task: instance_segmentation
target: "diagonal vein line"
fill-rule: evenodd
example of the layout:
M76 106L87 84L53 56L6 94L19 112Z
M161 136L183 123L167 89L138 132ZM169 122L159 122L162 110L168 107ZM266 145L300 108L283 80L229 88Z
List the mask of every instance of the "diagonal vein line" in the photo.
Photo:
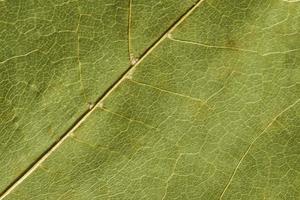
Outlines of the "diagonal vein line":
M156 129L156 130L159 129L155 127L150 124L148 124L140 120L133 119L128 117L116 112L110 110L105 108L99 108L102 110L111 114L127 120L130 122L135 122L143 125L147 127L147 128Z
M229 180L221 194L220 198L218 199L220 200L222 199L229 186L233 180L234 177L238 169L243 161L250 151L256 141L266 132L279 117L287 111L291 109L293 107L298 103L300 102L300 99L299 99L294 102L294 103L287 107L274 117L270 122L263 130L250 144L247 149L244 153L240 159L231 176Z
M3 64L11 60L18 58L25 57L35 52L39 51L39 49L33 49L35 50L31 50L31 51L24 54L20 55L13 56L2 61L0 61L0 64Z
M61 146L66 139L70 137L75 130L98 108L96 107L102 107L103 103L108 96L129 76L133 73L135 68L163 41L167 38L169 34L173 31L189 16L193 13L193 11L205 0L200 0L192 6L175 22L162 34L160 38L159 38L144 52L138 61L130 65L129 67L97 100L93 107L92 107L80 116L66 132L62 135L58 141L51 146L33 163L13 182L0 194L0 200L2 200L8 195L17 187L39 167L51 154Z
M195 101L200 102L204 104L205 101L198 98L197 98L183 94L175 92L161 88L154 86L144 83L140 82L130 79L128 80L138 85L145 86L150 88L155 89L159 91L171 94L185 98Z
M176 42L190 44L196 45L209 48L222 49L226 49L238 51L241 51L253 53L258 53L257 51L249 49L245 49L241 48L223 46L211 45L203 43L195 42L187 40L185 40L174 38L169 36L169 39Z

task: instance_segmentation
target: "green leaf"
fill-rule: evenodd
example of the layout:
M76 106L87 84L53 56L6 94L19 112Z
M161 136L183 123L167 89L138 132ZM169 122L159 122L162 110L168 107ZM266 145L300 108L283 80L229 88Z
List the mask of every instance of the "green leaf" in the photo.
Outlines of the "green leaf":
M141 199L162 200L173 199L231 199L300 199L300 67L300 1L296 0L166 0L160 1L138 0L0 0L0 131L0 200L56 199Z

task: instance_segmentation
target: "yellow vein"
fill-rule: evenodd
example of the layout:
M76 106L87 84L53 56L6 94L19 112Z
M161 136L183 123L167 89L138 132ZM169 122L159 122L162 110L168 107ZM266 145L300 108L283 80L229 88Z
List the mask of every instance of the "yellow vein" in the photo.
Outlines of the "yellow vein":
M189 99L195 101L201 102L204 103L204 101L198 98L197 98L183 94L175 92L161 88L155 86L140 82L130 79L127 79L130 81L138 85L144 86L158 90L164 92L178 96Z
M39 51L39 49L35 49L27 53L21 55L17 55L6 59L2 61L0 61L0 64L3 64L11 60L23 57L25 57L35 52Z
M174 38L169 33L168 37L171 41L188 44L200 46L209 48L222 49L227 49L235 51L240 51L244 52L255 53L261 56L266 56L280 54L286 54L295 52L300 50L300 48L296 49L292 49L285 51L279 52L281 51L275 52L259 53L259 52L254 50L248 49L239 48L233 47L221 46L205 44L205 43L194 42L194 41L185 40Z
M250 144L239 161L232 174L221 195L219 199L221 200L223 197L229 186L233 180L234 177L238 169L245 158L249 152L256 141L265 133L278 118L287 111L289 110L297 104L300 100L300 99L299 99L294 102L294 103L287 107L274 117L271 121L264 129Z
M173 31L189 16L193 13L193 11L205 0L200 0L195 4L174 23L153 45L149 47L136 63L130 66L111 87L107 89L104 94L100 96L94 105L81 116L65 134L42 155L41 155L39 159L35 162L20 176L11 184L8 187L0 196L0 200L2 200L10 193L19 185L39 167L51 154L61 146L66 139L70 137L75 130L99 107L102 107L104 101L124 80L128 78L128 75L132 74L135 68L167 37Z
M210 100L211 99L218 95L220 93L225 89L226 85L230 78L235 72L236 71L231 71L230 73L226 78L225 83L220 89L215 92L210 96L206 99L205 103L208 103Z
M79 70L79 79L81 88L83 91L83 93L84 97L86 103L87 101L87 96L85 92L83 83L82 74L82 64L80 60L80 44L79 29L82 15L80 14L78 21L78 23L75 31L77 39L77 46L76 53Z
M131 20L132 16L132 0L128 0L130 1L127 3L129 3L128 16L128 31L127 29L128 33L128 53L129 59L131 64L135 64L133 63L134 61L134 55L132 54L131 39L131 24L132 18Z
M286 51L272 52L265 53L261 56L266 56L280 54L286 54L295 52L300 50L300 48L296 49L291 49Z
M209 48L222 49L227 49L231 50L247 52L254 53L258 53L257 51L246 49L232 47L222 46L210 45L202 43L195 42L187 40L176 39L174 38L170 35L169 34L168 38L173 41L183 43L196 45Z
M225 89L226 83L235 71L232 71L228 76L224 85L218 90L210 96L205 100L204 100L190 96L180 93L175 92L158 87L145 83L134 80L130 78L128 81L135 83L135 84L151 88L167 93L171 94L185 98L195 101L201 102L203 104L208 104L209 101L220 93Z
M157 129L157 128L151 125L139 120L133 119L118 113L102 107L100 109L111 114L127 120L130 122L135 122L143 125L147 127L147 128L156 129Z
M300 2L300 0L282 0L285 2L289 3L293 3Z
M161 200L164 200L166 198L169 186L169 184L170 180L174 177L177 166L179 161L184 154L182 153L181 152L175 160L174 164L172 168L172 171L166 180L166 182L165 191L163 196Z

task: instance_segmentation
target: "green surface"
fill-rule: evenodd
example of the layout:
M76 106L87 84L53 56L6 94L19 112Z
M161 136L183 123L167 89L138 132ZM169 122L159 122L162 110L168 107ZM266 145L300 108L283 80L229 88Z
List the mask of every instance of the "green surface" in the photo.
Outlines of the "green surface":
M300 1L294 0L206 0L202 2L187 0L140 1L136 0L53 1L39 0L1 0L0 5L0 184L1 200L40 200L122 199L179 200L242 199L295 200L300 198ZM80 125L53 151L48 149L76 124ZM140 61L132 67L133 59L142 55ZM87 117L78 124L78 120L84 113ZM124 76L124 72L131 66L131 70ZM44 161L33 167L39 159Z

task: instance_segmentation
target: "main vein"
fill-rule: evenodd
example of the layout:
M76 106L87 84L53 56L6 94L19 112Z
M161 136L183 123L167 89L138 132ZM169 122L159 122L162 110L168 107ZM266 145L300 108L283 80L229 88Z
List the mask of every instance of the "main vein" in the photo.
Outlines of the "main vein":
M31 164L27 170L22 174L4 190L0 197L0 200L2 200L8 195L17 187L39 167L53 152L60 147L67 138L71 136L74 131L98 108L96 107L102 107L105 100L120 84L132 74L137 66L165 39L169 36L169 34L173 31L189 16L193 13L193 11L205 0L199 0L192 6L174 23L163 33L161 37L156 40L142 55L138 61L130 65L128 69L104 92L97 100L95 104L88 110L80 116L80 117L58 141L48 148L35 162Z

